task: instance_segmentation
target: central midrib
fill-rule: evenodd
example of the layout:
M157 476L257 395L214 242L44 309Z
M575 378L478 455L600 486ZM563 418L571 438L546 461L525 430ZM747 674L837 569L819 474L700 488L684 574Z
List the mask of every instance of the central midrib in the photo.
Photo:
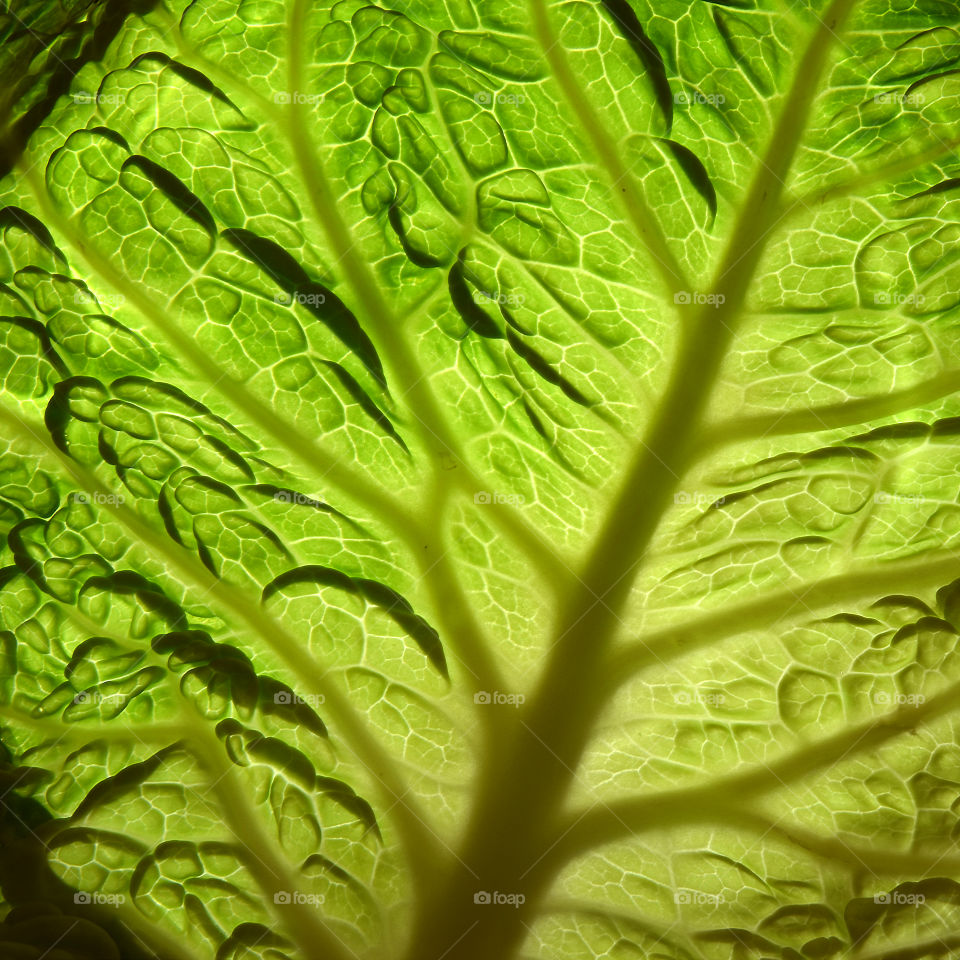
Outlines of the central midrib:
M562 805L604 699L601 667L635 576L677 484L695 458L699 425L733 334L736 320L776 219L777 208L837 31L856 0L834 0L807 47L730 241L712 290L724 298L717 307L707 304L697 311L679 311L686 326L663 405L639 451L585 566L580 587L559 619L558 638L530 705L518 713L512 744L486 757L478 777L479 795L467 832L451 866L424 901L408 955L409 960L475 960L510 957L522 939L531 913L551 878L533 869L556 839L552 836ZM473 904L473 893L483 890L525 894L523 908L498 911L495 923Z

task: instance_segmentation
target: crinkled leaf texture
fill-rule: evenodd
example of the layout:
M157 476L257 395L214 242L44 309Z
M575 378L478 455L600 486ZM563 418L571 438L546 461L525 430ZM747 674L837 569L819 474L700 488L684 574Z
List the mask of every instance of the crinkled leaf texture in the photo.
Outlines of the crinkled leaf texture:
M0 891L0 956L22 960L925 960L960 957L960 656L960 10L947 0L434 0L77 2L33 0L3 6L0 196Z

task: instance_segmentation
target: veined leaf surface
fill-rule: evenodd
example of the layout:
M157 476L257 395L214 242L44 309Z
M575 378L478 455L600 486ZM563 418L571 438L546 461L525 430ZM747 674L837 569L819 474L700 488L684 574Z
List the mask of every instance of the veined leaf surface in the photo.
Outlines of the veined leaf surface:
M0 391L0 785L0 953L25 960L820 960L930 960L960 956L960 752L956 709L960 687L960 321L960 10L942 0L549 0L156 2L30 3L0 13Z

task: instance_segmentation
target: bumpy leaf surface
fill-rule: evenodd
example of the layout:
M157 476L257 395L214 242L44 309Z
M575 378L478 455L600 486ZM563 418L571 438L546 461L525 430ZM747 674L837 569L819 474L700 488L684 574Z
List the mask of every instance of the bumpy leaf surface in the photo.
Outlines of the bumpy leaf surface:
M945 0L430 0L92 2L23 0L0 11L0 894L0 955L28 960L946 960L960 956L960 559L960 10Z

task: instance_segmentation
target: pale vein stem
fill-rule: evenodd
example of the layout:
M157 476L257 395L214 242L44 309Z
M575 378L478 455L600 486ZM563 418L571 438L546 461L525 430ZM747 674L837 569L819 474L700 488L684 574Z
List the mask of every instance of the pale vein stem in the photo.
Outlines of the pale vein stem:
M857 759L864 754L873 754L869 764L875 764L875 754L897 737L914 736L921 725L945 717L956 710L960 683L955 683L918 705L905 705L856 726L845 727L830 736L801 743L798 748L768 763L753 764L726 776L711 775L709 781L699 785L618 800L570 815L564 837L534 869L549 874L564 863L596 847L667 826L694 823L721 823L740 814L747 799L751 802L789 784L802 784L800 790L809 789L811 778L829 771L848 758Z
M340 209L318 150L312 145L307 136L308 122L300 105L291 98L290 113L284 119L296 160L317 219L368 321L373 338L382 346L385 360L392 368L403 395L407 410L417 425L424 451L430 456L437 474L470 495L483 486L483 480L475 474L460 444L441 412L436 398L429 385L429 375L401 333L404 323L382 296L379 282L360 252ZM491 504L507 536L519 544L534 562L542 565L544 572L567 582L571 573L555 556L553 548L526 520L520 512L504 504ZM300 89L303 83L303 39L306 35L307 0L294 0L290 25L291 36L298 38L292 47L289 79L292 91ZM452 456L459 467L442 475L441 459L444 454ZM485 657L486 653L478 649L472 652L478 657Z
M48 223L64 237L95 274L120 293L177 349L178 355L215 391L240 410L297 463L326 484L335 483L339 493L362 505L381 521L393 526L405 541L417 540L411 515L400 500L390 495L360 471L344 463L339 453L304 435L251 394L205 352L198 349L194 339L170 321L154 299L117 269L79 232L74 221L59 211L33 169L20 169Z
M189 743L190 750L207 769L210 788L215 794L228 827L248 854L245 865L266 897L266 903L276 903L276 894L290 894L298 889L298 874L278 851L277 839L267 833L249 791L240 780L215 736L205 729L193 734ZM284 928L296 942L303 960L356 960L356 955L330 927L323 917L323 913L312 906L292 900L278 912Z
M176 570L203 595L215 598L243 622L266 647L276 653L304 688L324 697L325 710L333 717L339 734L351 748L370 782L370 788L378 798L382 809L388 809L415 874L426 872L438 841L428 826L427 816L413 797L393 758L373 736L368 719L357 712L341 689L328 679L328 670L283 624L229 583L217 578L187 550L154 531L131 507L110 502L106 496L111 492L98 478L53 445L44 431L34 427L9 410L0 407L0 419L10 427L13 433L28 443L39 447L85 491L104 494L106 499L100 506L127 529L135 541L165 561L171 570Z
M370 336L377 345L392 380L400 388L406 410L418 432L423 453L429 459L435 482L429 489L444 488L444 503L454 489L467 498L489 485L476 475L439 409L425 371L400 332L409 318L399 318L383 297L377 280L358 248L342 215L320 158L305 133L310 123L295 101L285 110L252 91L250 87L194 49L170 18L170 26L181 55L228 89L238 90L253 100L270 120L288 132L297 166L315 215L349 287L363 311ZM412 518L397 500L375 514L397 528L417 565L433 601L434 614L442 621L454 603L463 612L456 624L444 624L445 639L457 651L467 672L488 688L503 686L500 668L454 572L439 517L444 504L435 498L426 500ZM485 514L505 538L515 543L541 572L543 589L562 593L573 574L548 541L518 510L506 503L490 503ZM296 91L303 86L302 44L294 43L290 60L290 85ZM306 5L300 2L293 7L289 29L293 38L305 36ZM302 463L305 438L280 438L278 442ZM444 470L444 463L455 463L455 469ZM340 488L351 491L349 482Z
M602 706L604 655L621 624L618 612L622 610L677 482L695 458L700 425L750 285L777 216L780 198L840 22L849 12L855 0L834 0L803 55L764 157L760 163L715 282L718 304L687 313L683 338L661 408L643 440L586 563L577 589L560 615L555 646L528 705L518 713L515 738L484 759L478 779L478 795L458 856L421 905L408 956L412 960L445 953L448 960L469 960L513 954L524 937L526 922L550 879L531 868L552 844L560 810ZM522 876L528 902L494 926L472 903L472 891L479 889L509 890ZM534 17L542 21L547 16L543 0L533 0Z
M608 178L611 195L616 199L650 259L650 265L660 277L669 301L679 292L689 290L689 283L642 191L638 189L634 177L621 156L617 143L610 137L580 85L569 63L566 52L556 36L550 23L546 0L531 0L531 15L537 39L567 102Z
M606 679L605 696L609 697L644 669L659 667L730 638L764 628L786 629L787 625L801 621L813 622L820 611L838 610L863 612L862 605L886 595L920 594L931 589L931 585L943 585L960 576L960 559L954 551L939 551L920 560L901 560L849 570L839 575L791 584L762 596L697 615L693 610L676 625L647 631L642 642L617 649L609 659L604 674Z
M785 411L781 413L764 413L721 421L710 431L699 455L704 459L715 454L717 449L734 443L771 437L802 435L846 427L851 427L916 410L956 394L960 372L955 369L943 372L916 385L873 396L850 398L836 403Z

